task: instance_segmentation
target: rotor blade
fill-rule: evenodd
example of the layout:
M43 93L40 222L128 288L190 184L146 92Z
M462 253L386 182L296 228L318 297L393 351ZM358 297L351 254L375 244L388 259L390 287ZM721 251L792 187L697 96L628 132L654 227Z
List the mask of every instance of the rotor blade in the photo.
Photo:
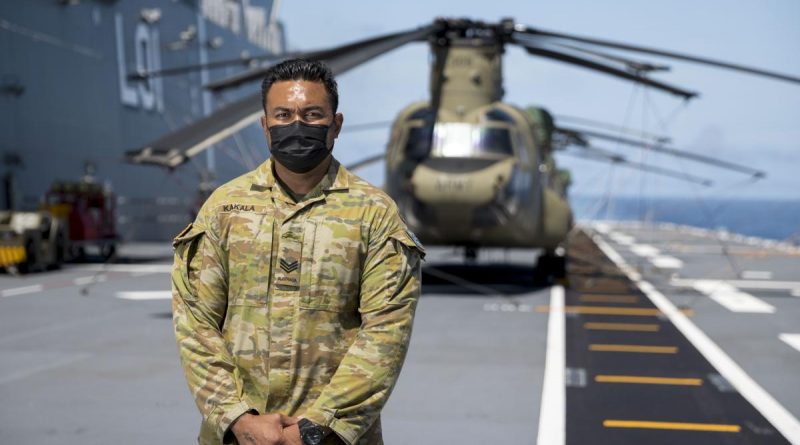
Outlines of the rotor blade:
M175 168L212 145L257 120L263 114L261 91L254 93L223 107L206 117L202 118L139 149L127 152L126 157L131 163L159 165L170 168ZM437 28L432 25L415 31L394 34L377 40L371 39L331 50L326 56L316 59L325 61L336 76L371 59L407 43L428 36Z
M619 136L588 130L577 130L560 128L560 130L576 133L591 138L596 138L631 146L643 148L653 151L702 163L725 169L736 171L750 175L756 178L761 178L765 177L765 172L749 167L727 161L698 154L691 152L649 143Z
M615 67L563 52L545 48L534 43L514 38L513 42L523 47L531 54L540 56L579 66L597 71L628 80L641 83L682 97L686 99L690 99L698 95L698 93L686 90L673 86L639 75L622 70Z
M365 131L384 128L392 125L393 121L378 121L372 122L347 125L346 123L342 128L341 132L350 132Z
M554 128L551 137L551 144L554 150L563 150L570 146L581 146L581 147L589 145L589 143L584 136L577 132L566 130L559 128Z
M131 163L159 165L165 167L174 168L182 164L208 147L231 135L242 128L256 121L263 114L261 93L257 92L221 108L209 116L200 119L138 149L126 152L126 157Z
M342 67L350 68L386 52L413 41L424 40L434 33L440 27L436 23L428 26L412 30L393 33L354 42L332 48L294 53L293 57L311 60L321 60L326 62L335 73L343 71ZM270 66L263 66L217 81L207 84L205 88L216 92L237 86L250 81L261 79Z
M713 185L712 181L704 178L669 169L664 168L642 163L630 161L625 157L609 151L589 146L580 148L584 153L580 154L573 152L561 152L561 153L580 158L590 160L599 160L647 172L677 179L702 185L707 187Z
M557 127L554 131L565 134L569 137L580 140L585 141L587 137L592 137L642 148L650 148L658 145L651 142L625 138L620 136L588 130L577 129L565 127Z
M548 37L568 40L611 48L648 54L685 61L738 71L761 76L796 83L800 83L800 77L783 74L752 67L701 57L653 48L639 46L602 39L591 38L561 33L528 27L524 25L518 24L514 26L516 32L532 36Z
M547 44L554 46L580 52L608 60L626 65L630 69L636 72L669 71L670 67L666 65L658 65L647 62L632 59L600 51L593 50L574 45L553 42Z
M584 118L558 114L554 116L556 121L562 121L571 122L575 124L595 127L644 139L651 139L658 142L663 143L671 142L671 138L667 136L653 134L615 125L608 123Z
M352 172L376 163L381 161L385 159L386 155L385 153L381 153L381 154L370 156L351 164L347 165L346 168Z

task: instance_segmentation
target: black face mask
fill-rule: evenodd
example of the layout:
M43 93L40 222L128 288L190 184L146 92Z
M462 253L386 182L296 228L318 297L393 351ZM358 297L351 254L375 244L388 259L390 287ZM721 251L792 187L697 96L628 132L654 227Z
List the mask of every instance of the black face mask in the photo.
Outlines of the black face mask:
M326 142L329 126L307 124L300 121L296 121L291 124L281 125L275 125L268 128L271 138L271 144L269 148L272 156L281 164L291 171L297 173L306 173L320 164L330 153Z

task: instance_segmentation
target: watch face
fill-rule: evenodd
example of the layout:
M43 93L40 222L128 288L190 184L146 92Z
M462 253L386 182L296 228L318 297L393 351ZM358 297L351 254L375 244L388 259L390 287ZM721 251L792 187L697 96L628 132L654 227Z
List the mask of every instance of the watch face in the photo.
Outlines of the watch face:
M314 426L311 427L303 433L302 437L304 444L309 445L319 445L323 438L323 434L320 428Z
M305 445L319 445L322 441L324 437L324 433L322 428L308 420L302 419L298 425L299 427L301 438L304 444Z

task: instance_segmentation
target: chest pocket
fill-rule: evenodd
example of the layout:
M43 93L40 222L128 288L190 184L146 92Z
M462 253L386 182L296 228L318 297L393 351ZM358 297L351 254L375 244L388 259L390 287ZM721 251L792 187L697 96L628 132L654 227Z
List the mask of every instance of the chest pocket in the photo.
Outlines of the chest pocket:
M314 233L312 253L308 292L302 297L300 305L304 308L339 312L352 312L358 309L361 272L364 255L366 250L361 239L360 224L339 220L331 217L318 222Z
M226 246L228 255L229 285L229 303L234 305L265 306L267 302L267 296L270 280L271 260L273 245L273 216L257 206L254 210L225 213L220 216L223 225L228 225Z

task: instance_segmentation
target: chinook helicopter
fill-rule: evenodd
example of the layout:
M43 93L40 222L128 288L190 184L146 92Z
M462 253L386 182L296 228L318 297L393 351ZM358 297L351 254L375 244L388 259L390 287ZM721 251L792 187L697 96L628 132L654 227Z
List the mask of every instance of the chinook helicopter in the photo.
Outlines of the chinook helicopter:
M648 74L668 68L596 50L601 47L642 53L719 67L800 84L800 78L688 55L531 28L508 19L493 23L461 19L438 19L429 25L413 30L384 35L328 49L287 54L280 59L298 57L325 61L337 75L407 43L428 41L432 54L429 101L412 104L402 110L392 124L387 153L352 164L351 169L386 160L386 191L394 198L410 228L427 244L463 246L467 259L474 259L480 247L521 247L542 249L536 269L553 278L565 274L564 243L574 221L568 200L569 173L556 167L553 151L571 146L590 159L599 159L707 185L711 182L677 171L631 162L619 154L593 147L588 140L605 139L621 145L638 146L762 178L764 173L748 167L668 147L664 140L646 141L594 131L555 127L552 115L542 108L523 109L503 102L502 59L506 44L518 45L532 55L548 58L638 83L689 100L697 93L653 79ZM175 168L206 148L258 119L262 112L260 91L126 155L130 162ZM216 93L260 79L275 60L271 56L260 66L206 86ZM134 75L131 80L185 72L197 66Z

